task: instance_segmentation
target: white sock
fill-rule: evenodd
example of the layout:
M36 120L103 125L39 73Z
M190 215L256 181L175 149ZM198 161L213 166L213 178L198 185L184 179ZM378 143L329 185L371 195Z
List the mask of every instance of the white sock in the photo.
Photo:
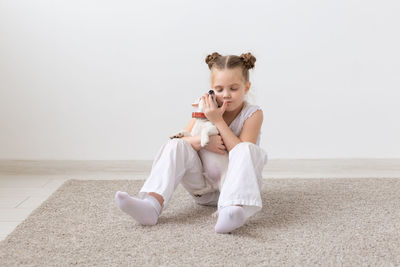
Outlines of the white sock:
M242 226L244 223L246 219L245 217L244 210L241 206L228 206L221 208L218 212L218 218L217 222L215 226L215 231L218 233L228 233Z
M162 208L158 200L151 196L147 194L143 200L142 199L134 198L130 196L126 192L122 192L118 191L115 196L115 200L118 206L122 211L126 213L132 217L138 222L143 225L155 225L157 222Z

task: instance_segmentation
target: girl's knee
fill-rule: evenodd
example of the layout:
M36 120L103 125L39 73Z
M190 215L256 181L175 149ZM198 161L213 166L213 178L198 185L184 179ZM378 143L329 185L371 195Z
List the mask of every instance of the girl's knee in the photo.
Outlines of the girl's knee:
M237 156L241 157L252 156L252 158L261 158L263 161L264 166L267 162L267 158L268 160L267 154L262 148L255 144L250 142L242 142L238 144L229 152L230 158L233 157Z
M165 147L181 150L182 149L187 150L191 150L192 147L191 146L188 142L182 139L178 138L168 140L165 144Z
M172 138L174 139L169 139L167 142L167 144L172 145L178 145L183 144L184 140L180 138Z
M248 148L252 147L256 147L258 146L250 142L241 142L235 146L236 148L236 146L241 147Z
M173 139L169 139L166 144L167 145L178 147L191 147L190 143L183 139L179 138L175 138Z
M230 152L231 153L238 153L236 152L242 153L254 151L257 151L261 149L260 147L250 142L240 142L242 143L238 143Z

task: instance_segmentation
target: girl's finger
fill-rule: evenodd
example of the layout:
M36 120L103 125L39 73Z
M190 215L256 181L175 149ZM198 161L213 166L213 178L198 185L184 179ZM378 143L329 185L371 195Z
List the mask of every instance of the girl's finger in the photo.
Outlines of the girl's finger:
M210 104L210 105L215 106L215 104L214 103L211 95L208 95L208 100Z
M206 97L206 99L207 107L210 108L211 106L211 104L208 97Z
M204 102L203 100L204 106L208 108L209 104L208 106L208 101L207 97L204 97Z
M205 107L207 103L205 95L204 97L203 95L202 99L204 107Z

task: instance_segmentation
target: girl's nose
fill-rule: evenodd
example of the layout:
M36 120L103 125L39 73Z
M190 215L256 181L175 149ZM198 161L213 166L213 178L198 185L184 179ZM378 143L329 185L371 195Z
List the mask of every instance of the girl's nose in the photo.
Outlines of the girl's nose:
M223 94L223 98L230 98L231 97L229 91L228 93L226 89Z

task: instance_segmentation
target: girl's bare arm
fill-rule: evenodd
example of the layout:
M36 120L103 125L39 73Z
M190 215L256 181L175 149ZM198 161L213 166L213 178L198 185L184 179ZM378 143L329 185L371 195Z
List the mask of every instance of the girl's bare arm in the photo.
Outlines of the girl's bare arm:
M222 139L220 135L216 135L214 136L210 136L210 139L209 144L204 147L207 150L221 154L225 154L226 153L226 149L223 143ZM199 136L189 136L181 138L183 139L190 143L195 150L198 151L201 149L201 137ZM191 132L196 121L196 120L197 119L193 118L184 129L185 130L189 132Z
M182 137L182 139L188 142L192 145L193 149L194 149L197 151L201 149L200 140L200 136L185 136L187 137ZM192 118L190 122L188 124L184 129L185 130L188 132L191 132L194 125L196 121L196 118Z
M228 151L232 149L238 144L242 142L250 142L256 144L261 127L263 120L263 114L261 110L259 110L255 112L254 111L253 115L246 120L243 126L241 133L239 137L236 136L228 126L224 120L221 120L215 123L215 124L219 131L225 145Z

